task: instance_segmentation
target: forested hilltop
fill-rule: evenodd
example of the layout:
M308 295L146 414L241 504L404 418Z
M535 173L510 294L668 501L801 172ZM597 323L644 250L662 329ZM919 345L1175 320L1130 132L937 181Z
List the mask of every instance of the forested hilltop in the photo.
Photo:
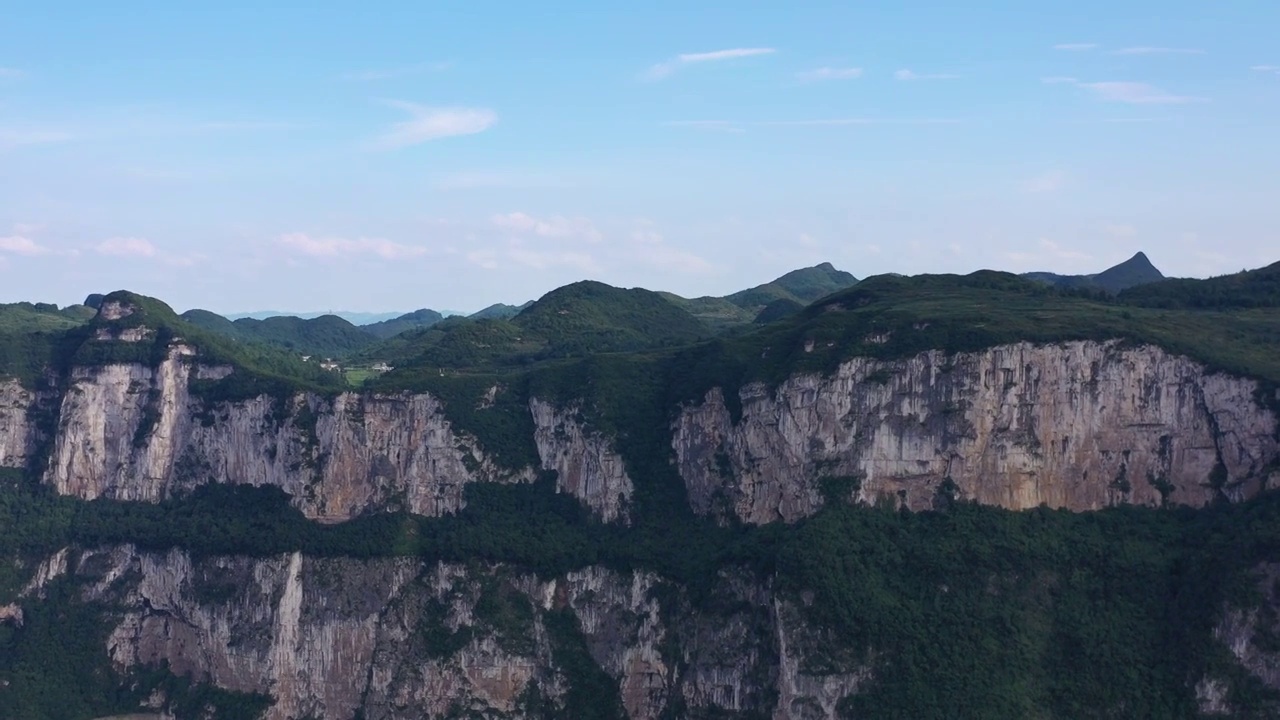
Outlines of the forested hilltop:
M190 718L564 717L569 718L1266 718L1280 716L1280 559L1280 265L1208 280L1151 281L1141 258L1118 271L1060 281L988 271L965 275L850 277L825 264L725 298L684 298L584 281L558 289L510 315L436 319L388 338L344 346L342 326L277 323L355 363L385 362L394 369L353 380L290 347L126 291L94 299L95 311L21 304L0 311L0 718L95 718L140 712Z

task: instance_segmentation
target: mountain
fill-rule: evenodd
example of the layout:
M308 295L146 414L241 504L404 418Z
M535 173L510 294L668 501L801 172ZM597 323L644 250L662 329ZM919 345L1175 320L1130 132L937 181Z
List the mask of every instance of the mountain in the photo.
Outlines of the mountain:
M802 307L826 295L855 285L857 281L850 273L837 270L828 262L816 266L792 271L771 282L724 297L710 297L686 298L670 293L660 293L664 298L700 320L713 330L720 332L754 323L766 306L784 301L765 315L766 321L784 308Z
M241 318L233 321L208 311L196 309L183 313L182 318L192 324L242 342L258 342L289 350L301 355L338 358L357 352L376 343L378 336L335 315L324 315L310 319L291 316L275 316L260 320L252 318Z
M510 320L451 319L397 336L406 361L356 390L291 352L193 325L157 299L120 291L104 296L90 322L63 330L17 330L0 347L0 717L83 720L118 716L343 720L354 717L789 718L1280 717L1280 644L1280 315L1244 303L1274 281L1277 266L1221 279L1163 282L1113 295L1062 289L1007 273L870 277L779 319L718 335L657 293L584 282L556 289Z
M479 311L468 316L473 319L508 319L516 315L533 304L533 301L529 301L521 305L517 306L498 303L487 307Z
M1223 310L1280 307L1280 262L1264 268L1202 280L1186 279L1171 279L1128 289L1120 294L1121 302L1147 307L1193 309L1212 309Z
M94 310L84 305L71 305L61 309L56 304L44 303L19 302L8 304L0 304L0 334L64 330L84 324L95 314Z
M765 306L776 300L787 299L806 305L829 294L852 286L857 283L857 279L849 273L835 269L830 263L823 263L816 266L792 271L771 282L729 295L725 299L737 306L757 312Z
M380 339L386 339L407 331L427 328L443 320L445 316L441 313L430 309L421 309L387 320L361 325L362 330Z
M633 351L686 344L710 336L709 327L666 300L658 293L641 289L623 289L592 281L582 281L551 291L509 319L449 318L425 330L408 332L367 349L359 356L363 360L387 362L399 368L414 362L430 369L478 366L514 366L555 358L580 357L598 353Z
M224 317L232 320L247 319L264 320L276 317L294 317L304 319L314 319L328 315L339 317L354 325L360 326L394 319L404 314L399 312L371 312L329 311L289 312L285 311L263 310L229 314Z
M1144 253L1139 252L1131 258L1120 264L1096 274L1072 276L1060 275L1048 272L1040 272L1024 273L1023 277L1059 287L1068 288L1099 289L1112 294L1137 286L1157 282L1164 279L1164 275L1152 264Z

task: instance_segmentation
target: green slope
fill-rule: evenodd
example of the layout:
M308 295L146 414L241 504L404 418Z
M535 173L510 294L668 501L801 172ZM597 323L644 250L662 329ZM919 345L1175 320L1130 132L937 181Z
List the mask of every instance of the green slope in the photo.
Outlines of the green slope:
M777 300L788 299L806 305L827 295L852 286L858 282L852 274L835 269L830 263L823 263L816 266L792 271L771 282L729 295L725 299L738 306L752 311L752 316L765 306Z
M361 352L356 359L368 361L382 360L398 367L415 365L430 368L516 367L552 359L684 345L709 336L709 327L654 292L641 289L623 289L592 281L582 281L553 290L511 319L449 318L429 328L402 334Z
M442 321L444 317L441 313L430 309L420 309L392 319L359 326L359 329L379 339L386 339L407 331L422 329L430 327Z
M378 336L335 315L328 315L307 319L290 316L279 316L263 319L243 318L232 321L211 312L197 309L188 311L181 316L187 322L238 341L263 343L305 355L340 358L370 346L377 341Z

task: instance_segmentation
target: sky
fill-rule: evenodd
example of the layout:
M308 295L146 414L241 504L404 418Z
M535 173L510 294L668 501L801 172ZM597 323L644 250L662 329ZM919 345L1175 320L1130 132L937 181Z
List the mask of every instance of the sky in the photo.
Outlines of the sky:
M1097 272L1142 250L1168 275L1203 277L1280 261L1280 4L1270 0L1056 0L724 2L451 1L308 3L12 0L0 5L0 301L80 302L87 293L128 289L162 298L181 311L477 309L497 302L520 303L581 278L698 295L720 295L769 280L789 270L826 261L854 274L1018 271Z

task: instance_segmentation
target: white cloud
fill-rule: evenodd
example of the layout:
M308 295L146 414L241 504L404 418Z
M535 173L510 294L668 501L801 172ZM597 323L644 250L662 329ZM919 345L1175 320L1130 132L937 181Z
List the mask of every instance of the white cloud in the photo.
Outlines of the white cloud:
M662 124L667 127L677 127L720 132L739 133L746 132L743 128L733 122L724 120L696 120L694 121L671 121Z
M597 274L601 272L601 267L593 257L585 253L571 251L553 250L534 250L519 245L508 249L506 256L517 264L537 270L545 270L557 267L568 267L587 274Z
M48 254L53 251L39 244L27 237L19 235L0 237L0 253L6 253L25 256L34 256Z
M134 257L153 257L157 256L157 250L153 244L146 239L130 237L116 237L107 239L95 246L95 251L104 255Z
M914 119L910 118L822 118L818 119L775 121L769 121L757 123L763 126L786 127L843 126L905 125L952 125L961 123L959 119L929 118Z
M1257 65L1251 67L1251 70L1265 73L1274 74L1280 76L1280 66L1274 65Z
M1134 226L1126 224L1110 224L1103 227L1103 232L1109 236L1116 239L1128 239L1137 236L1137 230Z
M629 262L653 267L668 271L696 274L711 273L715 268L711 263L694 253L668 245L661 234L649 228L640 228L632 232Z
M521 211L492 216L492 223L498 228L523 234L531 234L541 237L578 239L593 242L599 242L603 236L590 220L581 217L573 218L556 215L545 218L537 218Z
M453 62L435 62L433 63L421 63L391 68L346 72L339 74L338 79L343 81L364 82L370 82L434 72L442 72L452 67Z
M651 66L644 76L650 80L659 80L670 75L682 67L692 64L715 62L739 58L773 54L777 50L773 48L735 48L708 52L681 54L670 60Z
M1149 84L1134 82L1109 81L1104 82L1078 83L1079 87L1089 90L1103 100L1131 104L1183 104L1205 102L1205 98L1172 94Z
M1094 43L1063 43L1052 46L1054 50L1062 51L1079 52L1088 51L1096 49L1098 45Z
M814 82L830 80L856 79L863 75L863 68L844 68L822 67L810 70L797 73L797 78L803 82Z
M521 171L464 171L445 174L434 178L431 184L432 188L439 190L461 190L491 188L560 188L571 187L574 183L566 178L555 175Z
M1062 273L1085 270L1093 265L1093 257L1086 253L1065 248L1048 238L1040 238L1035 247L1005 253L1006 260L1012 264L1011 271L1050 271Z
M44 128L0 127L0 151L29 146L66 142L75 139L76 135L61 129Z
M1065 173L1060 171L1051 171L1030 179L1024 185L1025 192L1035 194L1051 193L1062 189L1066 183L1067 177Z
M360 238L352 239L337 237L314 237L306 233L288 233L279 237L278 242L285 247L306 256L324 258L334 258L370 255L389 260L402 259L424 255L428 252L426 248L401 244L384 239L374 238Z
M413 115L412 119L394 124L390 130L368 144L375 150L392 150L442 138L480 133L492 127L499 119L493 110L478 108L448 107L435 108L402 101L389 101L388 105L405 111Z
M1191 48L1178 48L1143 46L1118 49L1110 52L1113 55L1124 55L1128 56L1143 55L1201 55L1206 54L1204 50Z
M908 69L900 69L894 73L894 79L901 81L949 80L958 79L959 75L944 73L935 73L931 74L925 73L918 73Z
M15 68L4 67L0 67L0 80L9 79L17 79L25 77L25 72Z

